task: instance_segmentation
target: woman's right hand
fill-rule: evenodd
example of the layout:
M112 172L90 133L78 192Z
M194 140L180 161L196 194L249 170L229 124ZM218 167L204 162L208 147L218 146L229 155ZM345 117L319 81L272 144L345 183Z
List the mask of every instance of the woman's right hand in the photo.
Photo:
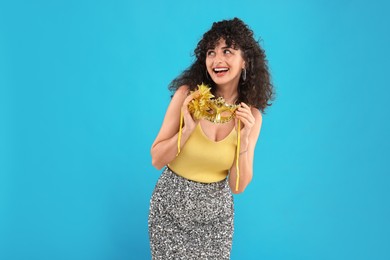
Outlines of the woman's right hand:
M198 123L198 120L194 120L194 119L188 109L188 105L194 98L196 94L196 92L193 93L187 96L187 98L185 99L181 108L183 114L184 122L183 131L188 131L190 134L193 131Z

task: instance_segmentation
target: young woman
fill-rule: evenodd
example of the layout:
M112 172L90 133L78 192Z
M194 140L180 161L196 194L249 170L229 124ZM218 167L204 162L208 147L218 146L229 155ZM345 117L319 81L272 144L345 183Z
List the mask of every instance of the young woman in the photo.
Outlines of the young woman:
M254 151L259 135L262 122L262 114L273 98L274 92L270 79L265 53L253 36L252 30L238 18L213 23L212 28L203 35L194 52L196 58L193 64L169 84L174 93L160 130L151 148L152 164L158 169L165 168L156 185L150 203L150 209L148 222L152 259L229 259L232 243L234 210L232 192L236 194L243 192L252 179ZM189 111L189 105L203 93L197 87L203 83L210 87L211 94L220 99L228 109L222 113L223 121L216 117L195 117L193 111ZM216 115L216 108L208 106L209 113Z

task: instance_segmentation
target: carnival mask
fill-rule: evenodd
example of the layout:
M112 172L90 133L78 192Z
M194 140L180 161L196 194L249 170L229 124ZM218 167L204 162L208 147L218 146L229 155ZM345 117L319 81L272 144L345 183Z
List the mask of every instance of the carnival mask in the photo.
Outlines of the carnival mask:
M195 119L205 119L214 123L225 123L230 121L235 116L235 112L239 105L235 105L227 104L223 98L221 97L215 99L213 94L210 93L211 89L206 85L202 84L198 85L198 89L190 93L196 96L192 99L188 105L188 109Z

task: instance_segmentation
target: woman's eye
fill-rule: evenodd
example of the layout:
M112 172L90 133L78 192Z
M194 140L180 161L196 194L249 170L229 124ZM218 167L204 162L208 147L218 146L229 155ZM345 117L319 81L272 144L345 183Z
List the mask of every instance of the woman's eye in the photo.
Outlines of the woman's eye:
M213 51L208 51L207 54L207 56L210 56L215 55L215 52Z
M229 50L227 49L223 51L225 52L223 53L227 54L231 54L233 53Z

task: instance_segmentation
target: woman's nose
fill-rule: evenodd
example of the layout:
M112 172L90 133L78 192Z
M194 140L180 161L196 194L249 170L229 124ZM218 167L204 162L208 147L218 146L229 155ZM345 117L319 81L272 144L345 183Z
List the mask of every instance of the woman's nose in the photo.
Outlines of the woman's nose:
M223 56L222 55L217 53L214 60L214 64L218 64L223 62Z
M217 59L215 60L214 61L214 65L217 65L222 63L222 60L218 59Z

